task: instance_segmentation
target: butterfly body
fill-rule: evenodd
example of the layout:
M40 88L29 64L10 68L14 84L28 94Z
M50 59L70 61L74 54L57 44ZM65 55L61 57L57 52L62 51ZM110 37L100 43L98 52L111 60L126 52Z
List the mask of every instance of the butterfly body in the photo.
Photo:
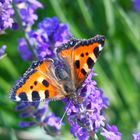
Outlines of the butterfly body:
M104 36L98 35L88 40L83 40L73 39L56 50L56 57L53 59L45 59L41 61L39 61L33 62L29 69L27 70L23 76L10 92L10 98L15 101L27 102L40 101L47 99L52 100L56 99L57 100L63 99L63 98L67 97L71 99L75 102L78 102L79 99L76 94L78 90L82 85L91 70L97 59L103 47L105 39Z

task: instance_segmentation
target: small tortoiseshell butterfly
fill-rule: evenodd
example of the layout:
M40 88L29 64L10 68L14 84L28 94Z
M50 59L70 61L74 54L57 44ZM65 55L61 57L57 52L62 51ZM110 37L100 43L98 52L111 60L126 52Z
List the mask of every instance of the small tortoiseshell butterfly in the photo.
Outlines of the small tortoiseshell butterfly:
M71 39L69 42L65 44L61 47L57 49L56 50L56 57L53 59L45 59L41 61L34 61L27 71L25 72L23 76L11 91L10 94L10 98L15 101L25 102L42 101L46 99L54 99L59 100L65 98L66 96L70 98L76 98L76 92L82 85L91 70L97 59L100 53L103 48L105 37L100 35L96 35L96 36L90 39L86 40Z

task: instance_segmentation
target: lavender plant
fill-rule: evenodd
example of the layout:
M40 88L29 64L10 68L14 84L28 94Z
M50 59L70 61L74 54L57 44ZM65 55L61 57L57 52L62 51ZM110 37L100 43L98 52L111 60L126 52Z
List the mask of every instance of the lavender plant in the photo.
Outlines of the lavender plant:
M31 50L27 49L29 48L30 45L32 50L32 51L37 58L38 60L42 60L43 58L52 57L50 58L54 57L54 52L52 51L56 48L55 47L61 46L61 44L65 43L71 38L71 34L70 33L67 25L65 24L60 24L60 23L57 17L53 17L51 18L46 18L38 24L37 30L32 30L28 32L27 31L26 37L27 35L27 39L23 39L23 38L19 40L18 49L20 53L22 58L25 60L29 60L33 59L33 54L32 56Z
M89 75L84 83L82 88L78 91L77 95L81 97L83 101L79 104L73 104L75 103L71 100L67 98L63 101L65 104L65 110L67 115L67 119L71 127L70 131L76 139L77 138L83 140L89 139L90 137L94 138L95 133L102 127L104 127L105 123L105 118L103 114L103 109L107 108L108 106L108 102L107 104L108 99L103 96L103 91L100 89L96 87L96 82L92 80L95 74L94 75L93 70ZM38 24L38 27L36 31L31 31L27 33L28 35L28 40L39 60L41 60L44 58L53 58L54 56L54 49L70 39L72 37L68 29L67 25L63 24L60 24L58 19L55 17L51 18L46 18ZM31 110L28 114L28 109L23 113L19 116L24 117L31 117L31 116L37 120L33 122L21 122L20 125L22 127L37 125L42 126L47 133L54 136L55 135L60 133L59 131L61 127L61 122L60 118L54 116L54 114L49 114L44 117L43 113L44 115L47 110L48 109L42 109L44 110L40 113L39 105L34 108L34 111L37 113L31 115ZM26 58L30 58L31 51L27 50L27 44L24 38L19 42L20 53L23 59L26 60L30 60ZM21 49L23 45L24 44L25 46L24 51L21 50ZM32 104L28 105L32 108ZM23 40L25 42L22 44L22 43ZM43 105L46 106L46 103ZM50 124L50 120L51 118L51 122ZM51 130L50 132L50 128L51 126ZM37 115L40 114L39 116Z
M0 33L3 29L4 30L8 28L12 28L12 27L14 23L13 17L14 13L14 10L12 6L12 0L1 0L0 3Z
M94 138L94 135L104 124L105 119L103 115L103 109L108 107L107 106L107 98L103 97L103 92L99 89L96 86L96 82L92 80L93 75L92 71L83 85L83 88L79 90L77 94L83 98L83 102L82 103L78 105L73 103L74 102L69 100L71 99L66 99L64 100L65 106L65 110L67 113L67 117L69 122L71 126L71 130L70 131L74 136L75 138L82 139L88 139L90 136ZM31 31L27 33L27 37L28 41L30 44L39 60L41 60L44 58L52 58L55 56L54 53L55 48L66 42L72 37L71 34L68 29L68 26L64 24L60 24L58 18L54 17L50 18L46 18L38 24L38 27L36 31L31 30ZM21 55L24 60L29 60L30 57L32 53L31 52L28 48L27 43L25 39L21 39L19 42L19 48L18 46ZM56 131L55 134L51 132L50 134L55 135L60 128L61 126L61 122L59 118L54 117L54 119L53 120L53 116L52 119L54 123L54 127ZM46 126L50 126L44 120L40 119L35 115L34 118L37 118L38 121L37 124L41 123L43 127L44 127L47 131ZM23 123L23 122L19 124L22 126L22 127L35 124L36 123L30 122ZM29 113L26 112L23 116L30 117ZM38 111L38 105L36 109L37 113ZM42 117L44 118L42 114L41 119ZM24 50L21 49L24 48ZM50 117L54 115L51 115Z
M121 133L119 132L117 127L113 125L111 126L108 124L107 123L106 128L102 128L101 136L102 134L106 139L107 140L121 140Z
M139 133L134 133L133 136L133 140L140 140L140 133L138 132Z

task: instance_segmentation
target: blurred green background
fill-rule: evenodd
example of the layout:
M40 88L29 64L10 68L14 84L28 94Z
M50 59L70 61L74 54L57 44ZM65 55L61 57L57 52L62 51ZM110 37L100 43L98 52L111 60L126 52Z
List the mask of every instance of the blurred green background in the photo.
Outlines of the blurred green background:
M109 98L110 102L110 107L105 111L105 115L107 120L110 124L116 124L122 134L122 139L127 140L132 139L132 133L140 130L140 13L134 11L132 1L130 0L77 0L73 1L67 0L41 0L44 6L44 9L39 9L37 12L39 19L33 27L36 28L37 23L45 17L57 16L61 22L68 24L71 32L77 38L89 38L97 34L102 34L106 36L106 41L105 48L101 56L95 66L95 72L99 75L95 77L99 88L100 87L104 92L105 96ZM0 35L0 46L5 43L8 47L6 51L7 56L0 60L0 139L10 140L27 139L45 140L58 139L68 139L72 140L74 138L70 134L68 125L63 126L62 134L61 138L53 138L46 136L44 132L39 128L22 129L17 126L20 120L19 115L14 109L16 104L12 102L8 99L8 92L11 87L21 74L23 74L30 64L30 62L25 62L21 59L19 54L17 50L17 39L23 36L22 32L20 30L16 31L7 30L5 35ZM58 116L62 116L63 112L63 106L58 102L54 102L53 109ZM59 113L57 106L59 105L60 106ZM100 135L98 139L102 139Z

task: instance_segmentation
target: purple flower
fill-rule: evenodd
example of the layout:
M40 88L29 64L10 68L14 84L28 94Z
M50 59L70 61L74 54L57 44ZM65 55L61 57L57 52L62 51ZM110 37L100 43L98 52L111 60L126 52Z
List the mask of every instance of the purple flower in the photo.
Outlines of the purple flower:
M50 135L59 135L60 133L60 129L62 125L62 122L61 122L59 117L57 117L52 113L48 113L48 101L46 101L43 103L36 102L30 103L18 103L16 107L16 111L19 111L20 113L19 117L23 119L30 118L33 120L31 121L23 121L19 123L19 126L23 128L26 127L37 126L37 125L44 128L45 132Z
M60 130L62 125L61 119L60 118L55 116L54 113L49 113L45 118L43 122L47 125L44 126L44 130L45 130L47 134L54 136L59 135L60 134Z
M35 13L38 8L42 8L43 6L39 1L35 0L13 0L13 4L16 6L16 10L17 10L21 19L22 24L24 28L25 28L27 32L28 31L32 28L31 27L38 18L38 17ZM12 28L17 29L18 27L18 25L14 22L13 17L15 12L12 6L12 0L4 0L0 1L0 31L4 30L8 28Z
M6 45L3 45L0 49L0 59L3 57L6 49Z
M14 0L15 4L16 2L17 9L19 13L22 23L23 27L27 30L30 30L31 27L38 18L38 17L35 13L38 8L42 8L43 6L39 1L35 0Z
M34 52L37 53L38 58L41 59L45 57L50 57L55 55L54 52L55 47L56 47L61 44L66 42L71 36L68 30L68 27L64 24L60 24L59 20L55 17L53 18L46 18L41 22L39 23L38 28L36 31L31 31L26 34L26 39L23 38L19 39L18 48L19 51L23 60L31 60L33 55L29 49L28 47L30 46ZM19 125L22 127L27 127L35 125L38 125L44 128L45 132L50 135L59 135L60 133L60 131L59 131L62 125L61 119L57 117L52 113L47 113L48 104L47 100L42 107L43 108L40 108L40 104L26 103L21 103L17 105L16 110L19 111L20 111L20 115L19 115L22 119L31 118L34 120L30 122L22 121ZM18 1L19 3L21 2L19 1Z
M68 120L71 126L71 132L74 136L76 138L85 140L88 139L89 136L94 137L94 133L97 132L100 127L104 126L105 120L104 116L103 115L103 109L106 108L107 108L107 99L103 97L103 95L102 91L95 86L96 85L95 81L91 80L92 76L94 75L93 72L91 72L83 85L83 87L78 91L77 95L78 101L79 99L79 104L74 104L76 103L69 99L63 102L66 102L66 106L65 110L69 110L67 112Z
M33 56L32 57L32 52L30 51L28 47L29 47L25 39L24 38L20 38L22 39L19 39L18 44L18 50L23 60L27 61L28 60L32 60Z
M33 122L20 122L19 125L21 128L24 128L33 126L37 123Z
M12 1L13 0L4 0L0 1L0 31L4 30L8 28L12 28L12 26L14 22L13 18L14 12L13 8L12 7L12 3L11 5Z
M38 26L37 30L33 31L33 30L27 33L26 36L26 41L23 38L19 40L19 42L18 49L20 53L23 60L32 60L32 55L33 55L28 48L29 47L28 45L30 45L30 47L40 61L41 60L44 58L50 57L54 57L55 55L55 48L61 46L62 44L67 42L71 37L71 35L66 24L61 24L58 19L59 18L54 17L52 18L46 18L38 24ZM28 39L28 43L27 45L27 41Z
M60 120L60 118L56 118L54 114L53 113L49 113L48 115L44 120L44 122L48 124L50 127L55 127L58 131L61 127Z
M140 132L133 134L133 140L140 140Z
M133 2L134 8L136 11L140 12L140 0L134 0Z
M102 128L101 136L102 134L106 139L107 140L121 140L121 133L119 132L117 127L113 125L111 126L107 124L106 126L106 130L105 128Z
M70 131L74 136L74 137L79 139L80 140L88 140L89 139L89 135L87 129L85 128L80 127L79 125L71 120L69 120L70 125L74 127L71 127Z
M33 40L33 41L37 47L37 55L40 60L44 58L45 57L54 57L54 49L59 46L66 42L71 38L71 34L69 32L68 26L65 24L60 24L60 23L57 17L53 17L51 18L46 18L38 24L38 29L36 31L32 31L28 33L29 38Z
M66 98L64 101L66 105L65 108L67 115L68 120L71 126L70 132L74 135L74 137L80 140L86 140L90 137L94 138L94 134L102 127L105 125L105 119L103 113L103 109L109 107L107 103L108 99L103 96L103 91L96 87L96 82L91 79L96 75L92 72L91 72L81 88L76 92L77 96L75 100L71 100L70 98ZM19 45L18 49L21 55L24 60L28 60L32 59L32 54L29 49L29 45L31 46L32 52L34 51L40 61L44 58L53 58L57 55L55 53L56 48L60 47L64 43L70 40L72 36L69 32L67 24L61 24L56 16L51 18L46 18L38 24L37 30L30 30L26 35L26 40L22 38L19 41ZM26 108L23 104L16 108L19 109L25 108L20 114L20 117L24 119L28 117L34 118L32 122L23 122L19 125L23 127L29 126L36 125L43 127L46 132L51 135L58 135L62 124L60 118L55 117L53 113L47 113L48 105L47 101L40 109L40 104L36 105L25 103L29 106ZM20 10L20 15L25 24L25 28L33 24L36 17L32 15L29 20L25 18L29 11L24 8ZM18 0L18 1L19 5L23 2Z

